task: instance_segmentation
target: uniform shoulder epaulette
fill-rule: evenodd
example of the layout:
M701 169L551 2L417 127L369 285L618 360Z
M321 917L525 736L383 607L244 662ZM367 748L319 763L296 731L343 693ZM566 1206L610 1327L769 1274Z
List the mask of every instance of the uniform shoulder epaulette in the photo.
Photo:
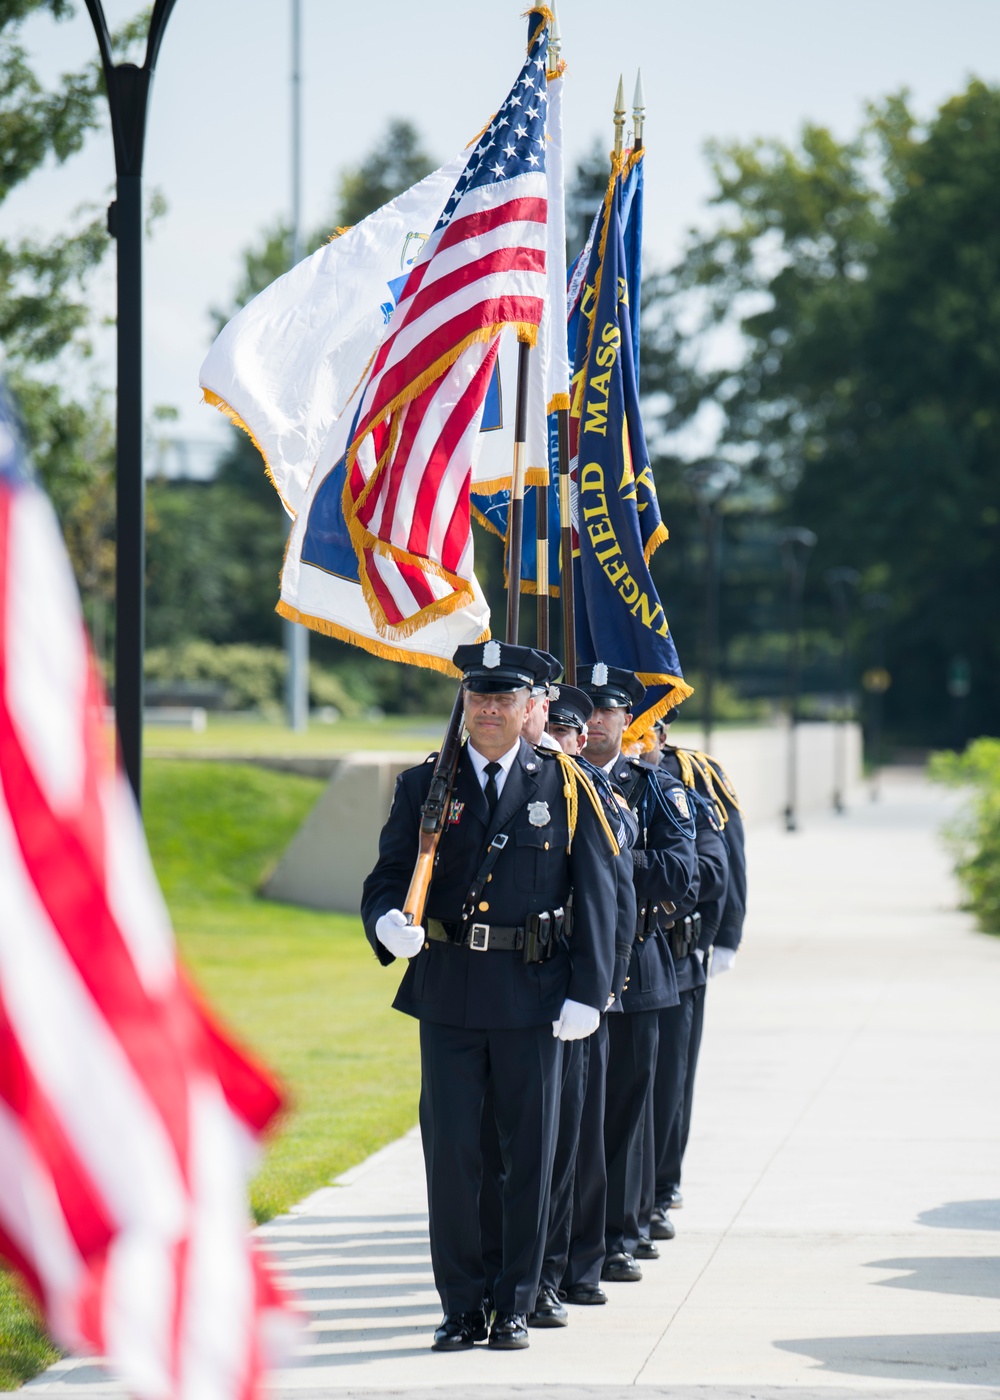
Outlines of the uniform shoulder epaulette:
M429 754L424 760L424 764L430 764L436 762L439 755L437 751L436 751Z

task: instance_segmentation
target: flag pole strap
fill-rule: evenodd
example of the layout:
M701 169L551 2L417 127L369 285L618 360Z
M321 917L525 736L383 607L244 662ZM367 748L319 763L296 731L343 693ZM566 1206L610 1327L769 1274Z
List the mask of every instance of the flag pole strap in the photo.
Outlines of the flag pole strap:
M508 544L508 587L506 640L516 645L518 641L524 506L528 373L530 345L526 340L519 340L519 350L515 415L514 452L509 515Z

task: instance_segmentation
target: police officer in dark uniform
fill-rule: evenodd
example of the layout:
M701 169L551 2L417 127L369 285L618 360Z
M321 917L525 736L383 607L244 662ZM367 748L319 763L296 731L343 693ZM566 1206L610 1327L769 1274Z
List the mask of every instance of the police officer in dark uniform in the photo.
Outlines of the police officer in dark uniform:
M418 850L420 811L431 781L431 762L401 774L380 843L378 863L364 885L362 912L367 935L381 963L410 959L393 1005L420 1020L422 1082L420 1119L427 1177L432 1265L445 1316L434 1337L435 1350L460 1350L489 1337L490 1346L507 1349L528 1346L525 1317L535 1303L544 1246L558 1107L560 1041L592 1034L611 989L613 958L607 932L616 918L615 843L591 783L559 754L542 757L521 738L522 721L547 664L532 649L492 642L459 648L453 660L463 672L468 743L461 751L445 829L440 838L423 927L412 927L401 912ZM490 1329L483 1308L485 1278L480 1239L478 1203L482 1166L480 1140L483 1103L491 1085L503 1161L503 1267L495 1284L495 1315ZM571 949L562 921L572 891L575 906Z
M580 670L579 681L594 703L585 756L619 784L638 822L638 835L632 858L637 910L635 934L626 982L620 1004L622 1014L609 1015L609 1046L604 1133L607 1168L605 1256L600 1278L613 1282L638 1281L642 1275L634 1253L640 1242L639 1217L642 1201L644 1136L657 1050L657 1011L678 1001L674 963L665 939L671 925L694 907L697 897L697 866L692 817L676 786L662 784L657 770L621 755L622 737L646 689L632 672L598 663Z
M682 1204L680 1186L682 1161L689 1136L695 1078L704 1022L707 978L729 967L741 940L746 906L746 868L743 825L737 797L723 770L707 755L664 744L660 766L682 782L692 801L702 810L698 843L702 882L697 913L701 921L694 956L700 965L681 994L679 1013L663 1013L660 1044L667 1049L659 1060L655 1088L655 1165L650 1233L654 1239L671 1239L676 1232L668 1212ZM719 881L713 872L719 857L709 852L713 839L703 834L706 823L720 833L725 855L725 880ZM663 1025L667 1017L676 1017L676 1025Z
M608 1034L606 1016L591 1037L563 1045L563 1078L546 1247L536 1307L528 1319L529 1327L565 1326L569 1317L562 1301L597 1303L607 1301L599 1282L604 1256L606 1180L603 1133ZM615 945L615 971L611 1003L620 998L628 966L635 924L635 899L630 852L637 835L637 825L630 809L602 770L595 769L580 755L586 723L594 709L591 699L579 688L562 684L550 695L548 732L581 764L602 797L621 852L618 858L618 916L613 934Z

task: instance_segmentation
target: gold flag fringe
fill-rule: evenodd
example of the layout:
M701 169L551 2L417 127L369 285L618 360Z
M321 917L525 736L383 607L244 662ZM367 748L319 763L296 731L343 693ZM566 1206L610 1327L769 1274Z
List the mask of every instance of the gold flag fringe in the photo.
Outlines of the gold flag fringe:
M293 519L297 518L297 512L292 507L278 485L266 454L253 431L236 410L212 390L202 387L203 402L216 408L236 427L246 433L259 453L263 461L265 474L278 495L284 507Z
M281 599L275 609L278 614L291 621L300 623L310 629L357 647L379 657L401 663L409 663L433 670L450 677L459 678L462 674L450 661L425 653L394 647L387 642L354 631L324 618L303 612ZM477 640L477 644L490 639L490 632L488 628Z
M636 672L637 677L645 687L660 686L668 686L672 689L649 710L644 712L642 716L627 728L623 736L623 747L626 743L639 745L642 752L652 747L651 735L656 721L673 708L695 692L682 678L661 673L648 673Z

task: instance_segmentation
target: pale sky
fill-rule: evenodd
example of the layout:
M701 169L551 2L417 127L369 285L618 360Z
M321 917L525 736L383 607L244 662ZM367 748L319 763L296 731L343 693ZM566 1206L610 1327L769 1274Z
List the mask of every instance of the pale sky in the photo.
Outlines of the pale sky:
M929 113L973 74L994 82L1000 75L1000 0L842 0L836 5L778 0L643 0L603 5L594 0L558 0L564 56L568 63L565 110L568 161L588 151L596 136L612 143L611 109L620 70L630 99L637 65L642 67L647 109L646 260L664 261L680 250L686 229L705 220L709 185L702 149L707 138L793 137L805 119L828 125L842 138L856 130L865 101L907 86L920 115ZM145 270L145 403L177 406L180 433L195 440L217 438L226 430L217 412L199 405L198 370L212 336L208 307L228 303L240 272L240 253L264 225L287 213L290 201L290 0L178 0L163 43L153 92L145 164L146 187L161 189L170 207L147 247ZM505 96L520 67L526 30L523 0L479 0L475 3L303 0L304 225L317 227L331 210L337 170L367 153L392 116L408 117L417 125L431 154L445 161L479 131ZM3 235L59 233L68 212L84 202L105 205L115 176L110 133L105 129L65 166L47 168L17 190L0 210ZM23 29L40 71L48 82L97 51L82 0L75 18L58 26L43 16ZM114 310L113 258L94 296L103 312ZM94 373L113 385L113 337L106 335ZM127 0L104 0L110 22L120 22L138 7Z

